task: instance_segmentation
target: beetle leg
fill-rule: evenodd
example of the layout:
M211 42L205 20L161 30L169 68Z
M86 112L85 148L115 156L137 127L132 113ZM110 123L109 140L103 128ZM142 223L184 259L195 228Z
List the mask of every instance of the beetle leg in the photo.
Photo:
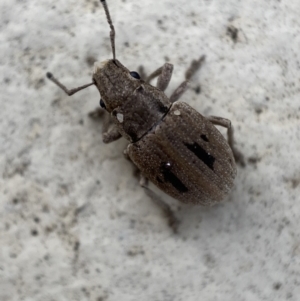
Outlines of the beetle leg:
M102 134L103 142L107 144L117 140L122 137L118 130L115 124L112 123L112 120L110 114L106 112L103 123Z
M199 70L203 63L205 59L205 57L203 54L198 60L194 60L192 61L190 66L187 70L185 74L185 78L186 80L181 84L179 86L172 94L170 97L170 102L172 103L176 102L187 89L188 87L188 83L191 78L195 73L195 72Z
M168 219L168 224L176 234L178 231L179 221L174 214L174 213L169 205L165 202L154 192L148 187L148 179L141 174L140 175L140 184L144 189L146 194L161 208Z
M227 128L228 142L228 143L232 150L236 161L237 162L243 167L245 166L245 164L244 157L240 151L235 148L234 134L234 130L231 124L231 121L227 119L220 117L212 116L208 116L207 119L215 125L221 126Z
M108 133L110 128L112 124L112 120L110 114L107 112L105 112L103 120L102 132L103 136L105 133Z
M164 91L165 91L168 86L169 83L171 79L173 70L173 65L166 62L162 68L160 75L158 77L157 84L156 86L159 90Z
M122 137L117 128L112 122L112 120L110 114L103 109L101 108L97 108L97 109L89 113L89 116L94 119L102 118L103 117L103 121L102 134L103 142L106 144L117 140ZM104 118L102 115L104 114Z
M185 74L185 78L188 82L194 74L200 69L205 59L205 55L203 55L197 60L193 60L190 65L190 66L187 70Z
M114 126L111 130L105 133L103 133L103 142L107 144L117 140L123 136L119 133L119 132L116 126Z
M93 111L88 114L90 118L91 117L93 119L103 118L102 117L102 116L105 112L105 110L99 107L97 108Z
M153 72L147 77L146 77L145 81L146 83L150 83L150 81L161 74L162 70L163 67L161 67L159 68ZM144 71L143 68L142 70ZM144 75L145 77L145 72Z
M139 66L137 70L142 80L145 80L147 77L145 71L144 72L144 68L141 64L141 66Z
M164 65L156 70L151 74L147 77L146 82L148 83L153 79L158 76L157 84L156 86L159 90L164 91L165 91L171 79L173 70L173 65L168 63L165 63Z
M148 179L144 176L142 174L135 164L133 164L135 169L134 171L134 175L139 178L139 182L140 186L144 188L146 194L161 208L168 219L168 223L169 225L172 229L174 233L178 232L179 221L174 214L170 206L166 203L155 193L148 187ZM127 152L127 147L123 152L125 158L133 163Z
M188 81L185 81L181 84L180 84L178 88L174 91L170 97L170 99L169 99L171 103L172 103L176 102L187 89L188 87Z

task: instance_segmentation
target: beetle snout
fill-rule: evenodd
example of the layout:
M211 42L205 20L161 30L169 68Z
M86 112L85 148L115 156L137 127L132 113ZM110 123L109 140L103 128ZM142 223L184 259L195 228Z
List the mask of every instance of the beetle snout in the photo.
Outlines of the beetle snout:
M109 61L110 60L106 60L101 62L97 61L95 62L94 65L94 69L93 74L95 74L105 67Z

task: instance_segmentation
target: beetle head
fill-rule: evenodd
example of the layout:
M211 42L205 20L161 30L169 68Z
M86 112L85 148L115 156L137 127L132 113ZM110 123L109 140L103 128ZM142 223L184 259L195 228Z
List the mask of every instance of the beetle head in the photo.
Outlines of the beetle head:
M104 102L107 111L110 112L123 103L141 84L141 80L136 75L138 74L135 72L131 72L116 59L111 59L101 62L95 62L94 69L93 80L100 93L102 101Z

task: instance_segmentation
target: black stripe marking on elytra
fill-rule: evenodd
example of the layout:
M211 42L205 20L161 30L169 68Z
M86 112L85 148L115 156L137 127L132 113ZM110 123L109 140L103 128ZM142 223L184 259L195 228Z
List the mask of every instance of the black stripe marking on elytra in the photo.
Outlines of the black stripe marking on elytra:
M203 138L201 139L205 141L205 142L209 142L209 141L206 135L204 134L203 134L199 137Z
M163 176L165 182L169 182L178 192L183 193L188 191L188 189L175 174L171 171L171 167L170 163L162 163L160 169L161 172Z
M212 170L213 170L213 166L215 161L215 158L202 148L198 143L195 142L191 144L187 143L184 143L184 145L200 159L205 164Z

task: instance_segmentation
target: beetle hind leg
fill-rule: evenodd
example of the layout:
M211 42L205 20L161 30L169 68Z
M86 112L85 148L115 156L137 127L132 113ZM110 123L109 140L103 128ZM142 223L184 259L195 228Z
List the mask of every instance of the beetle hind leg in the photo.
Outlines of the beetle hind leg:
M141 172L135 164L133 164L134 168L135 168L134 172L134 176L139 178L139 183L142 188L144 188L144 190L148 197L160 207L163 211L168 220L168 224L171 228L175 234L178 233L178 227L180 223L178 219L176 217L170 206L165 202L154 192L148 187L148 179L144 176L143 176ZM132 162L133 163L130 157L127 152L126 148L123 153L126 159Z
M221 126L227 128L228 143L230 147L231 148L236 162L240 164L243 168L245 165L244 157L243 155L240 151L236 149L235 145L234 136L234 130L231 124L231 121L227 119L220 117L213 116L209 116L207 117L206 117L209 121L215 125Z
M172 229L174 233L178 233L179 220L176 217L170 206L165 202L154 192L148 187L148 179L146 178L141 174L140 175L140 186L144 188L145 192L163 211L165 215L168 219L168 223L169 225Z

